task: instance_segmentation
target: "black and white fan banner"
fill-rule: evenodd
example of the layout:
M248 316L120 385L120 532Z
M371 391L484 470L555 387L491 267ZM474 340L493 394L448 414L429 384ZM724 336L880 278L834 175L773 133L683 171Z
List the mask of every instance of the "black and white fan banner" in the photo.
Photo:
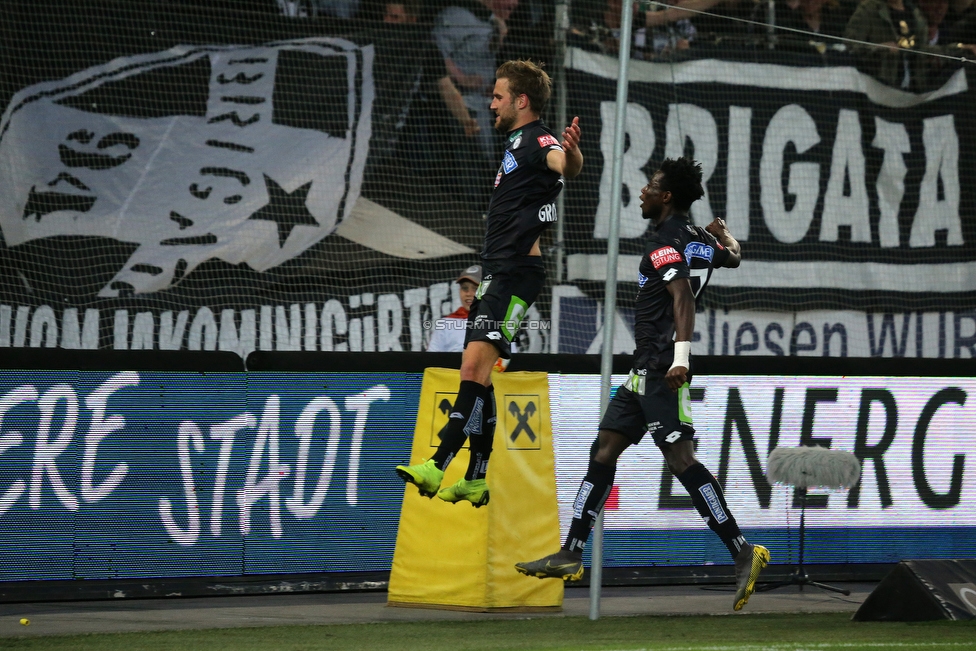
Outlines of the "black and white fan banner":
M373 50L338 38L309 38L253 47L213 46L178 46L162 52L117 58L58 81L44 82L23 89L10 100L0 123L0 220L7 247L55 236L97 236L139 245L120 271L100 290L99 297L118 297L122 288L137 294L165 289L202 263L213 258L263 271L289 260L333 232L355 205L361 186L370 136L373 93ZM330 111L310 112L282 79L327 87L335 102ZM139 89L179 75L180 94L140 93Z
M632 61L626 122L627 148L624 154L619 279L632 279L648 224L640 215L639 192L662 159L689 154L702 163L707 195L692 206L693 221L704 226L714 217L723 217L747 253L739 270L714 275L711 287L970 294L976 289L976 117L971 109L976 99L964 68L951 73L939 89L920 95L885 86L851 66L813 67L708 59L672 63ZM572 188L583 205L575 218L596 215L589 224L578 222L569 229L568 279L602 281L606 274L605 241L608 233L611 166L598 161L610 161L613 145L617 60L573 48L566 57L570 74L570 111L599 135L588 139L589 186Z

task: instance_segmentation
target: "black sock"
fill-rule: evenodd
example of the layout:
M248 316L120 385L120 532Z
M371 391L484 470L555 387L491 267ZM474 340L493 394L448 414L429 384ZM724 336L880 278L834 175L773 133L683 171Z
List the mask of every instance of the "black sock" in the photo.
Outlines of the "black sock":
M464 444L465 440L470 436L480 434L482 426L482 413L485 403L485 386L473 381L461 381L456 399L449 416L449 420L439 447L432 458L439 469L446 470L451 461Z
M710 529L716 533L728 549L734 560L745 541L745 539L729 509L722 490L714 476L700 463L696 463L676 477L689 493L696 509Z
M489 385L485 390L484 396L485 400L482 412L482 422L480 434L472 434L469 438L470 454L468 468L465 475L466 480L474 480L486 478L488 463L492 450L496 419L495 400L494 396L493 385Z
M616 467L605 465L594 460L591 456L586 475L583 480L573 505L573 517L563 549L576 553L582 553L596 519L612 489Z

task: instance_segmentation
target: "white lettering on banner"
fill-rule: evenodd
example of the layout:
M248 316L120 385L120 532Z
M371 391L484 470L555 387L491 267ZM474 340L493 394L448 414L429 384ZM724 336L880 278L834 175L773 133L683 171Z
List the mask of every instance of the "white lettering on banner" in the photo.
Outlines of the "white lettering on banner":
M960 312L927 312L871 313L849 310L816 310L793 312L707 309L697 315L692 340L692 352L697 355L767 355L857 357L976 358L976 311ZM581 349L598 352L602 339L599 322L596 318L601 307L595 300L586 297L574 286L557 286L553 292L553 309L551 350L555 353L574 352ZM618 311L616 332L632 332L633 317ZM616 352L632 354L635 344L631 337L627 347L615 348ZM571 321L564 317L563 303L575 306L567 312L573 316Z
M397 294L382 294L377 297L377 348L378 352L395 351L403 351L400 341L403 328L403 311L401 302Z
M643 218L640 208L639 192L649 180L644 169L655 149L655 135L651 115L645 107L636 103L627 103L625 129L630 138L630 146L622 155L622 181L624 193L621 200L619 229L621 238L635 238L643 236L648 227L648 221ZM609 234L609 226L612 165L604 165L601 177L598 204L594 223L593 238L606 239ZM613 139L616 110L616 102L601 102L600 109L602 125L600 137L600 149L605 161L613 160Z
M898 218L901 202L905 192L905 179L908 169L904 161L904 154L911 152L910 140L904 124L887 122L875 116L875 137L871 146L884 150L884 155L875 186L877 195L880 217L878 228L880 246L884 248L898 247L900 240Z
M198 426L191 421L185 421L179 424L177 439L177 447L180 471L186 501L187 515L187 527L183 530L175 521L173 515L173 506L170 500L164 497L159 500L158 508L161 520L168 535L180 545L191 546L198 540L200 532L200 516L189 446L191 440L195 451L199 454L203 452L205 446L202 434Z
M399 294L355 294L348 297L348 309L337 299L326 299L323 304L311 303L260 307L260 319L256 309L222 309L218 319L211 307L203 306L192 311L164 311L158 314L146 311L131 315L129 310L117 310L105 314L112 320L111 335L99 340L100 312L96 309L85 309L83 325L79 324L78 308L65 308L60 314L50 306L18 306L0 305L0 347L52 347L57 345L69 349L94 349L110 347L119 350L218 350L234 352L244 358L254 350L302 350L386 352L403 350L408 339L410 350L424 350L426 346L424 321L444 316L461 305L457 284L443 282L424 287L404 290L402 301ZM530 323L522 324L528 329L543 329L537 310ZM361 315L351 319L349 312Z
M348 351L348 342L342 342L334 343L334 335L342 336L348 334L348 325L346 313L340 302L334 299L329 299L323 306L320 319L321 327L320 342L321 350L343 352ZM422 287L419 291L426 292Z
M969 378L813 377L763 377L695 376L691 389L705 394L696 398L697 456L722 484L730 510L742 527L777 528L796 524L791 487L770 485L765 478L765 461L771 448L818 444L852 452L862 460L861 482L853 490L810 490L818 508L807 511L807 527L946 526L970 526L976 519L976 483L964 481L976 451L970 428L976 420L976 380ZM618 509L607 511L605 525L609 530L668 530L705 528L692 511L674 508L672 498L687 495L676 481L669 495L661 494L662 475L668 471L657 448L641 445L629 449L618 462L616 478ZM596 432L599 420L599 376L559 376L552 409L560 519L565 533L574 511L576 491L585 472L592 437L579 432ZM617 376L612 381L622 383L627 376Z
M188 336L187 348L190 350L216 350L216 346L218 334L218 330L215 318L212 310L208 307L202 307L197 310L196 315L191 324ZM116 335L117 343L119 339L119 334L117 330Z
M53 309L45 305L37 308L34 312L31 323L31 330L30 347L40 347L42 346L50 348L58 346L58 329Z
M816 122L799 103L779 107L765 128L759 171L760 201L766 226L778 242L795 243L806 237L820 215L818 239L826 243L845 239L849 227L851 242L872 243L883 249L900 245L898 217L909 171L902 156L912 150L906 126L873 116L876 129L871 145L885 152L877 178L867 172L860 112L842 107L837 114L836 130L825 125L825 133L834 132L830 168L822 170L811 150L821 139ZM959 71L937 91L918 95L884 87L856 70L839 68L810 70L781 66L702 60L670 66L638 62L630 72L631 83L717 83L811 91L840 89L865 95L877 106L900 107L916 106L968 90L964 71ZM726 219L739 240L749 240L750 154L753 124L751 108L729 106L727 143L719 142L717 122L723 117L695 104L669 104L666 128L667 139L662 158L685 155L690 140L694 157L703 164L705 197L691 206L696 223L704 223L713 216L707 189L721 148L728 152L725 185ZM945 232L948 246L965 244L960 212L959 139L953 114L919 119L926 164L909 237L911 248L937 247L937 233ZM623 154L623 204L621 210L621 238L637 238L643 235L648 223L640 218L637 194L647 175L642 171L655 154L654 130L649 108L631 101L627 108L627 132L632 146ZM604 164L593 238L606 239L608 231L611 165ZM612 59L574 50L573 67L591 74L615 78L606 65L617 65ZM612 159L615 102L601 102L601 151L606 162ZM871 232L869 191L877 196L880 219L876 241ZM786 151L795 150L796 160L784 171ZM821 172L828 172L826 188L821 196ZM818 286L810 279L805 286ZM782 179L788 179L785 193Z
M301 331L302 327L301 316L301 307L297 304L292 304L289 309L289 313L286 313L284 306L276 306L274 326L275 336L275 349L281 351L301 351Z
M96 502L105 499L123 480L128 471L128 466L124 463L117 464L99 487L94 485L95 462L99 443L110 434L125 427L125 417L116 414L106 417L108 401L115 392L129 386L139 385L139 376L137 372L126 371L115 374L89 395L86 399L86 405L92 412L91 424L85 438L81 477L81 496L85 501Z
M21 403L36 401L39 397L36 388L32 386L20 386L0 397L0 456L7 450L21 445L24 440L21 431L4 429L4 417L8 412ZM21 479L15 479L0 497L0 518L22 496L26 488L26 483Z
M173 313L170 311L165 311L160 315L159 346L159 350L180 350L183 346L184 335L189 316L189 311L185 310L179 312L174 323L173 318Z
M787 144L792 143L799 156L820 142L816 124L807 111L797 104L781 107L770 121L765 133L760 164L761 203L766 224L769 230L781 243L796 243L805 237L813 220L819 192L820 165L812 162L793 162L789 167L787 192L796 197L794 206L787 211L782 185L782 172L784 164L784 154Z
M41 490L45 473L57 498L68 511L78 510L77 498L66 487L56 464L57 458L67 449L75 433L79 409L77 395L72 387L62 384L49 388L38 401L38 407L40 412L31 481L29 502L32 509L36 510L41 507ZM95 447L86 445L86 452L82 475L82 497L87 498L85 488L90 486L91 475L89 470L94 468ZM58 402L65 401L66 411L63 423L57 438L52 442L49 438L51 428ZM110 483L114 477L110 476L107 481L109 493L119 482ZM95 438L91 430L97 427L94 413L89 436ZM88 484L84 483L87 476Z
M947 229L947 245L962 245L963 241L961 221L959 213L960 189L958 174L959 143L952 114L923 120L923 143L926 155L926 166L919 193L919 205L913 221L909 243L911 247L930 247L935 245L935 231L942 229ZM939 178L944 190L944 200L938 200Z
M842 109L839 113L830 169L830 174L824 201L819 240L824 241L838 241L840 225L850 226L850 242L871 242L871 233L869 211L869 202L866 185L865 159L862 147L862 133L859 114L855 111ZM850 184L850 196L844 194L845 180Z
M133 325L132 332L132 339L130 349L135 350L154 349L155 327L154 315L150 312L141 312L136 315Z
M0 396L0 455L25 443L24 433L9 428L11 422L24 421L21 413L14 421L10 412L35 402L39 415L29 482L23 476L0 488L0 519L27 493L31 510L43 510L47 505L42 501L45 477L60 505L69 511L116 496L130 470L127 462L118 463L100 484L95 485L98 445L107 435L125 428L125 418L120 414L107 415L108 401L119 389L140 385L139 373L126 372L113 375L86 398L85 403L92 413L90 428L82 440L80 500L67 488L73 465L57 466L73 441L78 422L79 402L76 389L66 384L54 385L40 395L34 386L17 386ZM224 505L235 440L242 429L258 429L246 468L242 485L236 494L240 514L239 527L244 535L252 529L251 509L267 497L271 533L275 538L283 536L280 503L280 484L291 476L291 466L279 460L280 398L274 395L267 397L259 426L254 414L246 412L209 427L209 439L219 443L219 450L208 449L202 426L190 420L182 421L175 432L175 462L179 469L183 505L177 506L175 497L161 496L156 504L161 523L171 539L184 547L197 544L204 524L198 493L209 479L195 469L194 455L216 455L208 533L216 538L222 535ZM295 421L295 435L298 440L292 496L286 500L287 509L298 519L315 518L324 503L333 478L341 440L341 413L334 399L320 395L309 402ZM378 384L344 399L345 410L355 413L351 429L344 502L354 507L358 504L358 480L370 409L376 401L387 402L393 395L386 384ZM316 422L323 411L328 413L329 429L317 482L307 501L305 489L313 447L317 448ZM60 420L57 436L51 436L52 425Z
M404 291L404 296L403 307L409 310L408 325L410 337L410 351L419 351L423 349L423 333L421 316L422 308L426 304L427 288L415 288Z
M243 310L240 314L240 330L235 323L235 310L227 309L221 311L220 327L218 338L218 346L220 350L235 352L243 358L255 350L256 340L256 315L255 310Z
M371 403L377 401L388 401L391 396L389 389L384 385L377 385L362 393L350 396L345 399L344 405L347 410L356 412L350 451L349 474L347 481L347 502L354 507L358 502L358 475L359 463L368 414Z
M59 501L69 512L79 509L79 498L69 491L56 462L71 443L76 432L79 412L79 400L75 389L67 384L59 384L50 388L41 396L33 386L16 387L0 398L0 454L23 443L24 439L22 432L3 429L3 417L20 404L36 401L39 414L29 488L29 507L35 510L42 508L42 492L45 475ZM80 480L80 494L83 501L91 503L103 500L118 488L128 472L128 464L120 463L115 466L101 484L95 486L94 479L98 445L105 437L125 426L125 418L119 415L106 416L108 399L118 390L138 384L138 373L123 372L114 375L89 395L84 403L92 413L88 431L84 436ZM10 509L28 487L23 479L15 479L0 497L0 516ZM66 407L58 435L52 440L50 436L58 406L63 402Z
M63 314L61 326L62 330L61 347L67 349L98 349L98 328L99 310L90 308L85 310L83 325L79 329L78 308L66 308ZM5 321L3 313L3 308L10 309L6 306L0 306L0 346L4 346L2 332Z
M256 439L253 446L244 486L238 491L237 500L239 508L239 528L242 535L247 535L251 529L251 509L257 502L266 497L269 501L269 514L272 537L280 538L283 532L281 521L280 494L279 485L290 473L290 467L279 462L280 397L272 394L266 400ZM259 481L258 477L267 448L267 472Z
M214 483L210 523L210 532L215 537L220 537L222 530L222 520L224 500L229 467L233 445L237 432L243 429L253 429L256 425L256 417L248 411L223 423L216 424L210 428L210 437L220 442L218 461Z
M285 501L288 508L298 519L308 519L315 516L325 499L335 466L340 439L341 427L341 414L335 402L327 396L320 396L313 399L304 409L295 424L295 435L299 440L299 444L293 495ZM318 480L309 502L304 502L305 483L313 431L317 417L323 412L327 412L329 419L329 434Z
M749 175L751 155L751 130L752 109L748 107L729 106L727 183L726 187L726 220L728 227L739 241L749 240L750 192L750 182Z

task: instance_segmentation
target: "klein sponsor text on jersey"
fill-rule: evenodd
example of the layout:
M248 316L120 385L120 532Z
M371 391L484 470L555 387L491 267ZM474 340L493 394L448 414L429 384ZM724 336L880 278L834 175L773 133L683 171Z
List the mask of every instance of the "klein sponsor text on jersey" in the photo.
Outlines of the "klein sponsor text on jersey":
M558 145L558 141L552 136L547 134L537 137L540 147L544 147L543 148L551 146Z
M670 246L665 246L653 251L650 255L650 259L653 265L656 270L669 264L679 263L685 261L679 252Z

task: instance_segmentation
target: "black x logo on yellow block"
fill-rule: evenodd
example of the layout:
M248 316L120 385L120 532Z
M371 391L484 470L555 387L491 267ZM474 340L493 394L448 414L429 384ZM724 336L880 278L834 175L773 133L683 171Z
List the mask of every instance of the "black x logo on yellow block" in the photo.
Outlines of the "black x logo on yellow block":
M538 394L506 394L500 406L500 418L503 422L507 448L514 450L522 450L541 449L541 439L540 435L542 424L540 408L541 398Z
M431 430L430 447L437 448L444 436L449 419L450 414L457 396L456 392L436 392L435 394L432 414L431 419L432 425Z

